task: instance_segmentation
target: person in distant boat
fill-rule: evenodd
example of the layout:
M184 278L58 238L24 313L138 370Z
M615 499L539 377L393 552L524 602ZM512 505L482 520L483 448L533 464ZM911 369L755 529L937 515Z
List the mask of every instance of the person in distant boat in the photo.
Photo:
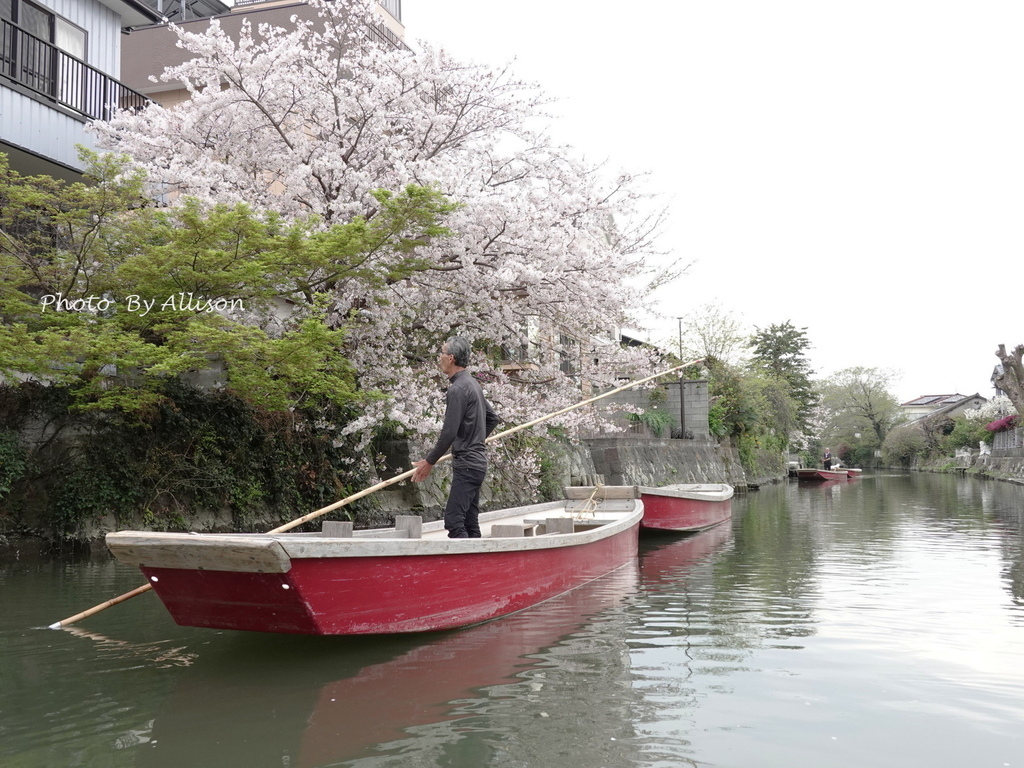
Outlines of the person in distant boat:
M485 440L500 420L487 401L479 384L466 369L469 363L470 344L464 337L456 336L445 341L438 359L439 367L451 382L446 394L446 411L441 431L435 446L423 460L413 462L414 470L412 481L421 482L429 476L434 465L451 447L452 452L453 478L445 509L444 519L449 538L479 538L481 534L478 522L480 489L486 473L487 463Z
M829 448L826 448L824 452L823 459L823 468L827 470L832 468L832 455Z

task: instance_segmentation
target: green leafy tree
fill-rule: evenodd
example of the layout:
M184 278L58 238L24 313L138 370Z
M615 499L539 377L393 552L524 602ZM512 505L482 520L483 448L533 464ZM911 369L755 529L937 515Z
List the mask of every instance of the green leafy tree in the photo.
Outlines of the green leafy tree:
M835 446L843 443L852 448L877 450L881 448L889 432L901 422L902 418L898 401L891 392L894 376L891 372L875 368L853 367L841 371L826 379L820 385L819 391L820 397L819 413L821 435L827 444Z
M811 345L807 337L806 328L797 329L788 319L785 323L771 325L766 328L757 328L751 339L752 357L752 367L766 377L783 384L787 399L778 394L774 394L775 407L780 419L790 412L792 421L791 429L807 436L812 430L811 422L819 397L811 380L813 373L806 354Z
M788 395L778 380L751 373L749 369L728 365L715 358L708 362L710 385L711 407L709 413L709 426L712 433L719 437L729 437L736 447L744 468L755 476L766 476L780 473L784 465L783 454L788 443L788 434L794 415Z
M928 453L927 439L922 430L909 426L901 426L893 429L889 432L881 446L882 460L887 466L909 468L915 460L924 456Z
M456 207L435 189L410 186L399 192L376 191L377 213L324 229L309 221L284 223L276 214L256 212L244 205L205 205L189 199L171 208L156 208L144 194L144 178L124 173L124 159L87 153L89 182L68 184L45 177L21 177L0 154L0 377L28 376L70 388L76 407L136 412L158 402L161 379L209 367L212 358L223 362L227 387L250 403L269 410L283 410L312 400L344 405L359 395L353 370L342 351L348 327L359 320L357 308L340 309L332 297L339 284L356 280L364 289L363 309L388 302L388 286L428 267L416 254L419 247L451 234L441 223Z

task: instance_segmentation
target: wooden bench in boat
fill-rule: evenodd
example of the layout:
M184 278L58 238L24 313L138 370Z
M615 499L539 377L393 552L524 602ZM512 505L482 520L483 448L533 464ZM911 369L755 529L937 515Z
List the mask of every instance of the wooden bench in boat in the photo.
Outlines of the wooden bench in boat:
M537 528L535 535L565 534L577 532L603 526L618 521L614 519L588 518L581 519L565 516L540 519L523 519L523 526L533 525Z
M585 500L592 499L596 501L616 499L633 499L641 497L637 486L571 486L563 488L565 498L571 500Z
M422 517L417 515L396 515L395 520L395 528L363 535L372 538L404 538L417 539L422 538ZM321 536L328 538L352 538L354 534L353 523L349 521L325 521L322 525Z
M542 519L524 519L521 523L509 524L495 524L491 526L490 534L492 538L541 536L572 533L603 526L616 521L612 519L599 519L595 518L581 519L562 516Z
M495 538L506 538L529 537L537 535L537 523L528 523L524 521L523 523L509 524L493 524L490 528L490 537Z

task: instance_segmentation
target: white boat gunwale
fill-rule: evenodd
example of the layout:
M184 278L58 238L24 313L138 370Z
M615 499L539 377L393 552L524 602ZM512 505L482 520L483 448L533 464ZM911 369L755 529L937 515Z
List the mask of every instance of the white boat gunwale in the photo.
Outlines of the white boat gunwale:
M734 497L734 487L727 484L679 484L659 487L652 487L638 486L638 493L673 498L680 498L692 500L725 501Z
M213 534L124 531L108 534L107 545L121 562L142 567L269 573L287 573L293 559L352 558L483 554L526 551L581 546L616 535L640 523L644 507L640 499L599 501L591 517L598 525L570 533L553 533L537 536L466 539L447 539L441 520L423 524L424 538L387 538L396 535L396 529L371 529L362 537L357 530L351 538L326 537L319 533ZM579 504L562 500L523 507L491 511L480 515L482 528L493 521L505 523L554 517L569 517L585 525L588 518L572 511Z

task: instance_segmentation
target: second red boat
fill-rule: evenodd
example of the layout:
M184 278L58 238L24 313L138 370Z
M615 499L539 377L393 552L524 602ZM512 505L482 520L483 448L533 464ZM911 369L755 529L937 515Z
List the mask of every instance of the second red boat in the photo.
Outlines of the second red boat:
M679 532L690 532L703 530L731 519L731 501L734 494L734 488L728 484L706 483L702 484L679 484L660 487L639 487L639 493L644 506L644 513L640 528L652 530Z

